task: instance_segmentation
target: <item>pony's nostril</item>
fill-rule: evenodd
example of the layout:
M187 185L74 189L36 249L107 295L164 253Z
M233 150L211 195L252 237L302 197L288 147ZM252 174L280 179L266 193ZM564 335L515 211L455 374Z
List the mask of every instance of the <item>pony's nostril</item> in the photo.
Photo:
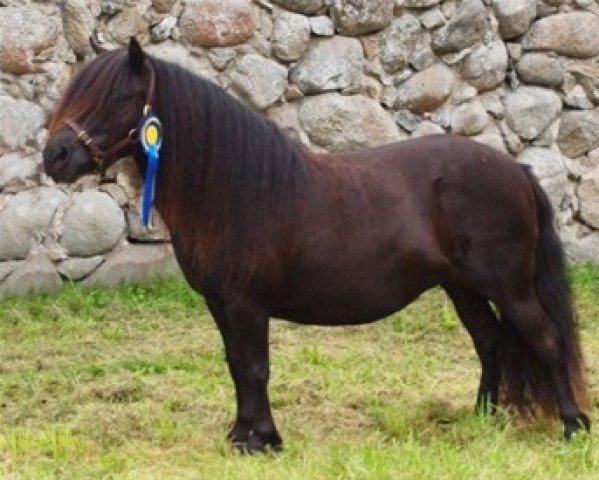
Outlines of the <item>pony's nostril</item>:
M69 155L69 149L65 146L61 146L54 149L50 152L47 159L49 166L54 164L54 166L63 164L67 160Z
M60 148L55 156L54 161L56 161L60 162L66 160L68 156L68 149L64 146L60 147Z
M55 145L47 145L43 152L43 156L44 166L47 171L51 170L54 171L61 168L69 158L69 150L67 146L53 144Z

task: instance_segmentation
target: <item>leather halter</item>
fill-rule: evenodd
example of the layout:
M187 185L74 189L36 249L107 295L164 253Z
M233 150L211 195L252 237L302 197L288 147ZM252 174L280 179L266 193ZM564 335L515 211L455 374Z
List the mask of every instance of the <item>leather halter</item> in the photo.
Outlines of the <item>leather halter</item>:
M106 150L102 150L92 136L74 120L67 118L64 123L73 131L88 150L101 173L119 158L119 154L126 147L134 144L138 141L137 134L137 126L133 128L128 132L127 136ZM154 68L149 63L150 71L150 81L146 100L143 111L144 116L148 114L151 110L151 103L154 97L156 80Z

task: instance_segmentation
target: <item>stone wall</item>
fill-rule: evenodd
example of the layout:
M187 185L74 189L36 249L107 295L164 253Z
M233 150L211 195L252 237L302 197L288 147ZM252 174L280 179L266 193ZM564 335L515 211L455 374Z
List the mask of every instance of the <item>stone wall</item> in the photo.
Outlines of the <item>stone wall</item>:
M76 67L92 54L87 39L95 29L109 46L123 45L134 35L157 57L177 62L210 79L281 125L290 134L316 149L338 150L369 146L437 132L451 132L466 135L510 153L533 168L548 191L558 214L559 230L572 258L599 262L599 4L594 0L371 0L70 0L60 1L0 0L0 294L55 289L65 278L91 285L112 284L176 269L164 227L150 234L141 229L138 218L139 182L128 159L112 168L105 184L90 176L71 186L55 185L40 169L40 153L47 135L45 128L50 112Z

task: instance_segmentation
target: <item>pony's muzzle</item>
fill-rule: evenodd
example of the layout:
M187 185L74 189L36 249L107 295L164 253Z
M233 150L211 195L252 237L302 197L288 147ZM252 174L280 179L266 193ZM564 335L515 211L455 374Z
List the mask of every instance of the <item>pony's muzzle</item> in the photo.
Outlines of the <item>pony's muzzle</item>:
M64 168L70 156L70 152L68 146L63 143L55 143L49 142L43 150L43 163L45 171L51 176Z
M86 148L71 132L66 131L57 135L49 139L42 153L44 170L55 182L69 182L86 173L92 173L97 165L92 161Z

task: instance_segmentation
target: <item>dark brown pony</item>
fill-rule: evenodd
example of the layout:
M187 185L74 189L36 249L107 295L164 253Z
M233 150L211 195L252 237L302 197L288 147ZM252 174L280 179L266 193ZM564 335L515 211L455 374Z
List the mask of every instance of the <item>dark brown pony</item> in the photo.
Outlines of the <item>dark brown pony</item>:
M520 410L560 415L567 439L581 427L590 428L582 363L561 247L552 223L551 206L535 178L506 155L469 139L447 135L431 136L345 154L312 154L287 138L278 128L225 93L221 88L175 65L144 54L135 40L128 49L102 53L77 74L52 118L44 158L45 169L56 181L71 181L82 174L104 168L126 154L133 154L143 175L144 159L139 143L123 141L138 122L148 97L165 130L156 190L156 206L170 230L176 255L189 284L203 295L221 333L237 395L237 417L229 436L242 450L257 451L282 444L271 414L267 392L269 316L318 325L353 325L375 321L401 309L426 290L439 284L447 292L471 337L483 367L477 403L483 413L502 403Z

